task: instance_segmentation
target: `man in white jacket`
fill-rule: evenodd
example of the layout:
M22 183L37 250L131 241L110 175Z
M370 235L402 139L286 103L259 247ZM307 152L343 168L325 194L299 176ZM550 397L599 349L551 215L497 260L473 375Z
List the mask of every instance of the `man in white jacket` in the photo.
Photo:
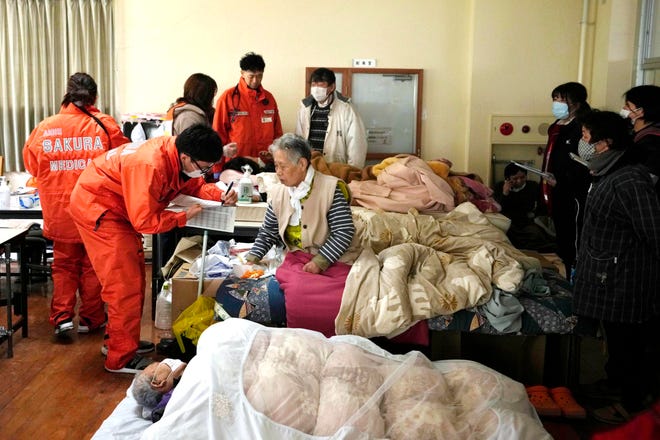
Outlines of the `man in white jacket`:
M349 98L345 97L336 91L335 75L332 70L325 68L318 68L310 75L311 95L303 99L298 114L296 129L296 133L309 141L312 149L322 152L326 162L336 162L345 163L360 168L364 168L367 150L366 130L360 117L351 104Z

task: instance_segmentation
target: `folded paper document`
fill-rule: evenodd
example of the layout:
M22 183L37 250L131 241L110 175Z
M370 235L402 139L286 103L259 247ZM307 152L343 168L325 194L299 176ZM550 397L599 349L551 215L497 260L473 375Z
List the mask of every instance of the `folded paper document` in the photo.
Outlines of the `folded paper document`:
M552 173L545 172L537 168L532 167L528 165L514 161L510 161L521 168L538 175L546 179L551 180L555 179Z

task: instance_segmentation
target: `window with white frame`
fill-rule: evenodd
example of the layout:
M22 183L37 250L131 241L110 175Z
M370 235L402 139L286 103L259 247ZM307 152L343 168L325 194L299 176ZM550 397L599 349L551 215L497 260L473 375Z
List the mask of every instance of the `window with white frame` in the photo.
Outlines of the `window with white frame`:
M653 84L660 85L660 0L643 0L640 10L640 46L637 81L638 84Z

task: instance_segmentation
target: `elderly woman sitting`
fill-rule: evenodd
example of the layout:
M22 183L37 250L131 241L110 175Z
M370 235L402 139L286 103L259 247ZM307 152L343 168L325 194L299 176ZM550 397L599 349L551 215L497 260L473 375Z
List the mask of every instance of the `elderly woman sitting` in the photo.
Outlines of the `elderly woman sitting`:
M320 331L328 336L334 334L334 319L338 311L345 281L350 267L340 261L351 243L355 230L349 205L350 195L345 183L335 177L317 173L311 165L311 150L306 140L299 136L288 133L275 141L270 150L273 156L277 175L281 184L273 190L263 225L247 258L250 263L258 263L273 245L284 244L287 250L286 258L276 273L276 278L285 294L287 326L308 328Z

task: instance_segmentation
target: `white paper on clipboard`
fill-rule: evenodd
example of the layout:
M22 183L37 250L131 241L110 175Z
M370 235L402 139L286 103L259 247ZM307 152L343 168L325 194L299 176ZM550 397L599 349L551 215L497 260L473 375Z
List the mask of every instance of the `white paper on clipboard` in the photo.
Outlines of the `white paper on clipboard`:
M233 233L234 231L235 217L236 208L232 206L225 206L221 207L204 208L201 213L192 218L187 221L186 226L195 227L207 230L212 230Z
M206 200L197 198L187 195L180 195L171 201L171 205L166 209L174 211L181 211L195 204L199 204L204 208L201 213L194 217L187 220L186 226L195 227L202 229L219 231L233 233L236 213L236 207L232 206L224 206L222 202Z
M511 163L512 163L528 171L538 175L546 179L550 180L554 180L554 176L550 173L544 172L541 170L512 160Z

